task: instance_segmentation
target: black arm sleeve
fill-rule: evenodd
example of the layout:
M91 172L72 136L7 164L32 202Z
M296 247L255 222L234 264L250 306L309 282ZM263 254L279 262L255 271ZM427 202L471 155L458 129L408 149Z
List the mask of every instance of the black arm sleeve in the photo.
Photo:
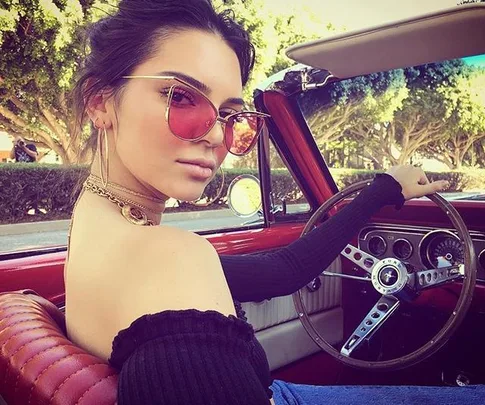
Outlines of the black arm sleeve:
M243 255L221 255L220 259L230 289L234 299L242 302L259 301L269 298L291 294L301 288L316 277L332 263L361 227L367 223L373 214L386 205L395 205L399 208L404 202L401 186L394 178L386 174L378 176L369 187L365 188L353 201L323 224L301 238L275 252L267 253Z

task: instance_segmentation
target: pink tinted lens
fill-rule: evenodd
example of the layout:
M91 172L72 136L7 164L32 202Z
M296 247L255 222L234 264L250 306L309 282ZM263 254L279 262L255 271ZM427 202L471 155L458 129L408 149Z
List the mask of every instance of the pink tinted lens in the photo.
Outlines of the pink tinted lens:
M168 121L169 126L174 135L185 140L195 140L204 136L213 126L217 118L217 113L214 108L208 100L196 91L188 87L180 85L173 86L171 96L169 100Z
M246 113L239 113L231 117L227 123L225 129L225 138L226 146L230 153L239 156L249 152L254 145L263 126L264 121L262 117L252 113Z

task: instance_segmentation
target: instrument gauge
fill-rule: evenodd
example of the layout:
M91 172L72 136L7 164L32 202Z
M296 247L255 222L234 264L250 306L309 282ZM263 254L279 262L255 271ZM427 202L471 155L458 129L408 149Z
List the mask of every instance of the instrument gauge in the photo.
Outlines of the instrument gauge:
M381 256L386 252L387 248L387 244L385 240L380 236L375 235L377 236L372 236L369 240L368 245L368 249L371 254L375 256Z
M450 236L438 237L431 241L428 247L427 252L428 259L434 268L439 268L457 265L464 263L464 250L462 242L458 239Z
M396 258L400 259L401 260L406 260L410 258L413 252L413 248L410 242L406 239L399 239L394 242L393 247L393 252Z

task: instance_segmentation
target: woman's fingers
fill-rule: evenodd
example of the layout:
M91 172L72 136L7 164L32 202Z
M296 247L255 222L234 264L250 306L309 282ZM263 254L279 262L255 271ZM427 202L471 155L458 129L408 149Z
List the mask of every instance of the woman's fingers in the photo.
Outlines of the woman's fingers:
M419 193L414 197L420 197L426 195L431 194L442 191L448 188L449 184L447 181L441 180L440 181L436 181L429 183L420 185L418 189L416 191Z
M434 181L435 182L430 182L425 173L421 168L417 168L419 174L419 178L418 183L421 186L416 189L417 194L414 196L419 197L425 195L434 193L439 192L445 189L449 186L448 182L444 180Z
M395 166L390 168L387 173L395 178L400 184L402 188L402 194L406 200L416 197L421 197L425 195L441 191L449 187L449 183L444 180L430 182L423 170L421 168L410 165L404 165L400 166Z
M419 176L419 179L418 184L425 185L430 183L429 180L426 175L424 171L420 168L415 168L418 170L420 178Z

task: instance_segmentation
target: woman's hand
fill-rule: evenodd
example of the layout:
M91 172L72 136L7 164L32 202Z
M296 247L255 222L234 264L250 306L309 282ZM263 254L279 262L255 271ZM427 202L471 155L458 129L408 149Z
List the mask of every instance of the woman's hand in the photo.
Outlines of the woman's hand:
M412 198L419 197L437 192L442 191L449 187L449 182L444 180L430 182L422 169L411 165L400 165L391 167L386 173L392 176L395 180L399 182L402 188L402 193L405 199L408 200Z

